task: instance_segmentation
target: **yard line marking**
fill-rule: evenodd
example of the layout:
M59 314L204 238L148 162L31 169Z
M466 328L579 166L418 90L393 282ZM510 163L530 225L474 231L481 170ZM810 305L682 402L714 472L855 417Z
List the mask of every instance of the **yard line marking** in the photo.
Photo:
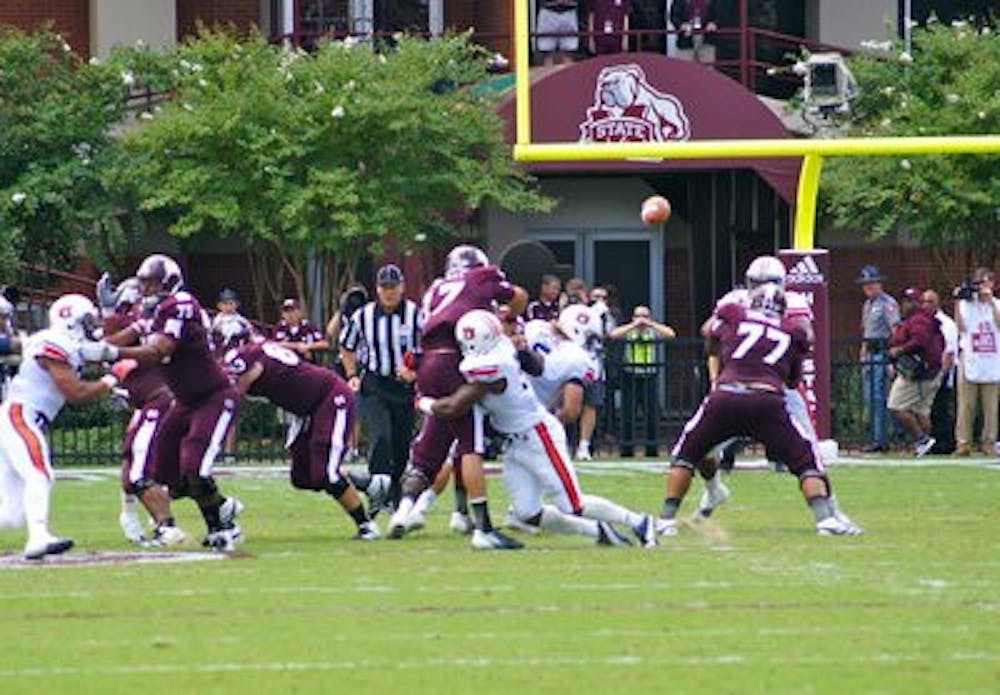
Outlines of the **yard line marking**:
M497 657L452 657L397 660L388 655L384 661L370 659L350 660L301 661L191 663L72 667L46 666L0 669L0 678L71 676L101 676L186 673L295 672L367 669L388 669L403 670L463 667L468 668L542 668L595 666L624 667L673 665L692 666L712 665L717 666L752 664L756 663L809 665L830 663L833 659L828 655L798 657L781 654L763 656L732 654L702 657L664 656L649 657L625 654L603 657L556 656L515 658ZM918 653L877 652L843 657L853 663L895 663L925 661L929 655ZM956 652L951 654L934 656L935 661L968 662L990 662L1000 659L1000 652Z

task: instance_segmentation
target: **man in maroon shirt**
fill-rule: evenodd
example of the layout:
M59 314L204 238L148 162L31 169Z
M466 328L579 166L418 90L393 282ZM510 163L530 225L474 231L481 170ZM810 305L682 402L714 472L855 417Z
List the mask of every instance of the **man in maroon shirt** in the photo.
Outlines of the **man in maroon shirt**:
M627 33L630 28L630 16L632 0L592 0L588 17L588 29L592 34L590 40L590 52L598 55L624 52L628 51L629 38Z
M162 254L153 254L143 261L136 274L142 286L144 313L153 313L148 335L143 335L143 326L136 323L104 341L84 344L80 354L88 361L134 360L141 366L158 365L166 383L174 395L174 400L161 422L154 462L154 480L168 487L173 498L192 497L198 505L209 531L203 545L222 551L233 551L242 534L234 519L244 506L237 499L222 496L212 475L214 463L235 416L240 395L211 353L208 337L208 318L195 297L183 289L181 269L174 260Z
M376 540L379 536L377 528L368 516L357 491L340 469L347 448L353 420L354 394L346 382L330 370L306 362L296 353L274 342L246 345L228 352L224 359L225 368L236 380L237 387L245 394L262 397L296 417L290 424L287 445L292 455L291 482L295 488L324 492L334 498L357 525L356 540Z
M904 291L900 304L903 320L895 326L889 344L888 355L894 362L896 373L888 398L888 407L891 413L914 437L915 454L919 457L929 452L937 441L931 435L930 415L934 399L942 380L941 366L944 349L944 337L933 309L922 305L923 290L916 288L909 288Z
M815 516L817 532L822 535L856 535L861 530L839 518L830 500L830 486L826 472L809 439L797 428L786 407L783 386L796 384L801 376L802 362L811 350L809 338L801 322L784 317L785 300L782 288L772 283L752 289L750 309L737 304L727 304L717 310L715 319L708 327L707 338L709 353L720 353L723 366L715 387L686 425L673 450L674 461L669 473L661 527L664 533L676 533L676 515L696 468L700 467L715 446L731 437L748 437L763 444L769 460L782 461L799 480L802 494Z
M467 312L476 309L493 309L495 305L507 305L511 317L519 316L526 308L528 296L525 290L510 283L499 268L490 264L486 254L474 246L460 245L448 253L445 276L436 280L424 295L422 306L423 330L420 341L417 374L418 395L441 398L450 395L466 382L459 369L461 354L454 335L456 322ZM466 531L471 533L474 527L486 533L497 549L519 547L517 543L494 530L488 512L482 458L485 451L484 414L477 408L460 418L447 421L428 415L411 449L411 463L403 478L403 496L390 521L388 534L390 538L399 538L420 525L412 522L410 513L417 498L435 479L454 445L454 455L460 463L455 470L458 513L463 515L466 496L471 518L466 520Z
M320 327L313 325L303 314L301 300L294 298L287 298L282 302L281 319L273 329L272 339L286 347L293 350L310 362L317 362L317 357L316 353L329 349L329 343Z

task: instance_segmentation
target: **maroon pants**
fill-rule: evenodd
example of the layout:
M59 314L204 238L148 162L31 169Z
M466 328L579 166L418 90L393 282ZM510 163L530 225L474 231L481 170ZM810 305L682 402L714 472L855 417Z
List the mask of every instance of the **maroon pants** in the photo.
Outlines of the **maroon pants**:
M806 434L800 431L787 410L783 394L758 391L735 393L721 387L708 395L686 425L673 450L674 460L695 466L710 453L715 446L732 437L749 437L764 445L768 459L783 462L796 476L807 470L822 470L822 466Z
M290 476L292 485L296 488L334 493L334 485L341 480L340 468L345 454L353 423L354 396L348 387L335 387L310 415L310 423L299 434L290 447L292 462Z
M154 461L158 438L163 418L171 406L172 396L168 393L164 393L148 402L141 408L135 411L127 429L124 441L124 456L121 477L123 491L129 494L135 493L135 485L141 481L152 479L154 474Z
M161 422L155 453L155 481L174 489L185 479L210 477L217 457L236 416L240 395L235 386L228 386L210 394L195 404L186 404L175 400Z

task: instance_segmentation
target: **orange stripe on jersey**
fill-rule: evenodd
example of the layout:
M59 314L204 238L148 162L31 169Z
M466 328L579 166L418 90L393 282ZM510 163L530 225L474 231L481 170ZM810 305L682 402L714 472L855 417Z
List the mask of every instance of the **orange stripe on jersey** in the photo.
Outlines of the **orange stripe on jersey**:
M23 407L21 403L13 403L10 407L10 417L15 430L24 442L28 450L33 466L47 478L51 478L45 462L42 445L34 431L28 426L24 418Z
M53 344L46 342L43 345L37 357L44 357L58 361L67 363L71 362L69 356L64 350Z
M580 515L582 511L582 503L579 491L563 460L544 423L539 423L534 429L541 439L544 448L563 485L575 514Z

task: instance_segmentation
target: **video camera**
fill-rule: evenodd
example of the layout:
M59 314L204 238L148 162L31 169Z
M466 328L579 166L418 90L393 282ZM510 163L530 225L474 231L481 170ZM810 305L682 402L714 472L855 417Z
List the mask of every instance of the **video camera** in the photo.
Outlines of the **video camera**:
M981 285L981 281L976 279L966 278L962 283L954 292L953 295L954 299L961 301L968 301L974 299L978 293Z
M836 114L849 114L851 102L858 96L858 86L841 53L832 52L811 54L806 60L796 64L793 70L803 78L803 102L807 113L825 118L829 118Z

